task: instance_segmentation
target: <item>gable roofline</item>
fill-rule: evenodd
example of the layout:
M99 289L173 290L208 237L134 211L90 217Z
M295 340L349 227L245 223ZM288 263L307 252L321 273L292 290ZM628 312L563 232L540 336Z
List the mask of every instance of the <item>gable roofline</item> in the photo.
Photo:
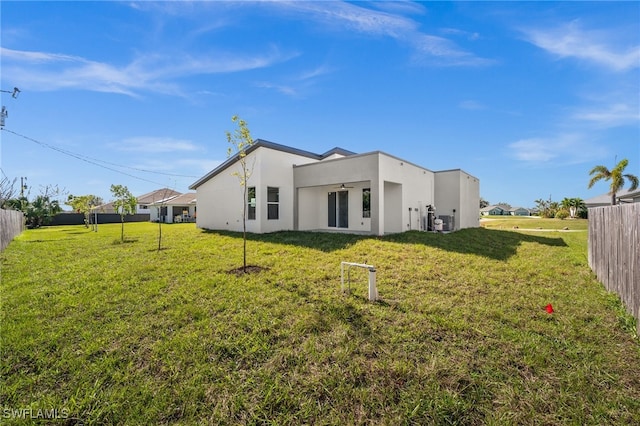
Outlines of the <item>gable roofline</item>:
M162 189L155 190L137 197L137 204L141 205L150 204L161 199L168 199L182 194L177 191L167 188L160 188Z
M372 151L358 154L352 153L346 157L340 158L328 159L322 163L334 162L347 161L351 159L375 155L381 155L415 167L428 172L433 173L433 171L429 169L406 160L379 150ZM294 169L295 168L313 167L319 163L306 163L308 164L294 165ZM339 150L341 148L333 148ZM345 152L350 153L350 150Z
M493 210L497 208L503 211L509 211L505 209L504 206L496 205L490 205L486 207L479 210L482 211L489 211Z
M321 154L321 159L324 159L330 156L335 154L345 156L349 156L356 155L356 153L339 147L335 147L330 150L325 152L326 153Z
M160 200L155 202L151 204L151 206L174 205L195 204L196 198L196 193L186 193L177 196L168 198L164 200Z
M347 156L356 154L352 152L338 147L336 147L322 154L318 154L308 151L260 139L256 139L250 147L245 151L247 155L260 148L264 148L305 157L320 161L329 156L335 154L345 155ZM189 186L189 190L196 190L197 188L225 170L237 162L239 158L239 153L235 153L220 165Z

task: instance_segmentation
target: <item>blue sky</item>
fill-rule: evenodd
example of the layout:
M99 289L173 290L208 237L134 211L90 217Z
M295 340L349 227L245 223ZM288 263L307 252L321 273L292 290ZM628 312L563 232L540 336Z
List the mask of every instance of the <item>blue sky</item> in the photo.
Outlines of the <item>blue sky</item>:
M539 198L592 197L608 191L607 182L588 190L589 170L599 163L613 168L616 159L629 158L628 172L640 175L640 2L419 2L21 2L1 1L1 86L3 90L21 89L18 100L3 92L2 101L9 113L1 138L1 169L10 178L26 176L33 196L43 184L56 184L75 195L96 194L110 201L110 184L125 184L136 196L164 186L186 193L190 184L226 159L228 145L224 133L235 128L230 118L236 114L247 121L253 137L320 153L337 146L356 152L380 150L434 170L460 168L480 179L483 199L531 208Z

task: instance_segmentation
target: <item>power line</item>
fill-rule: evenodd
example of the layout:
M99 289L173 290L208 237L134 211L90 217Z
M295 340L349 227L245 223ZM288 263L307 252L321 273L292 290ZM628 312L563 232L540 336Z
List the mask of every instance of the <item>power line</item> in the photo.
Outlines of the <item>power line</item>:
M160 185L164 185L163 184L143 178L109 167L98 163L103 163L117 167L149 173L177 177L199 178L197 176L176 174L148 170L122 165L101 160L90 157L60 148L21 134L2 127L2 131L6 131L19 137L47 148L97 166L118 173L140 180Z
M163 184L143 178L134 175L109 167L102 165L76 154L54 146L45 143L29 137L4 128L2 128L2 131L6 131L15 135L42 146L83 161L111 171L125 175L133 178L151 183L162 186Z

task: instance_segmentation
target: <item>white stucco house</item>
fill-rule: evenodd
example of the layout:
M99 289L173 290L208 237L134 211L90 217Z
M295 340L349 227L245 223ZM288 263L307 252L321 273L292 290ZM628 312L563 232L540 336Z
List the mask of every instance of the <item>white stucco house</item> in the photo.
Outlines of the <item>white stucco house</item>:
M196 191L197 205L197 227L206 229L242 231L242 209L247 208L247 232L264 233L284 230L319 231L337 231L378 235L431 228L434 218L441 217L445 222L445 229L454 230L479 226L478 208L479 202L479 179L459 169L435 172L380 151L358 154L339 148L318 154L258 139L246 152L247 163L252 172L247 184L248 199L243 200L243 189L234 173L240 171L237 154L189 186Z

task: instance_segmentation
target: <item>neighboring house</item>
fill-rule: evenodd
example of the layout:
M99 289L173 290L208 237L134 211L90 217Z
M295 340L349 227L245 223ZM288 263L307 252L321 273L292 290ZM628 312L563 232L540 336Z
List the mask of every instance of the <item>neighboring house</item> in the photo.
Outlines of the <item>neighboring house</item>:
M637 189L633 191L626 190L622 190L616 193L617 202L618 204L633 203L640 202L640 189ZM609 193L606 193L583 201L587 208L599 207L600 206L607 206L611 205L611 201L612 197Z
M173 198L181 194L181 193L167 188L163 188L142 195L137 197L136 214L148 214L151 216L150 206L154 203ZM110 202L96 207L98 213L119 213L114 209L113 202Z
M196 215L196 193L185 193L171 198L150 204L150 220L155 222L159 220L164 223L185 222L191 222L195 221Z
M479 203L479 180L461 170L434 172L380 151L358 154L337 147L321 155L258 139L246 152L247 165L252 172L247 184L247 199L243 200L243 189L234 173L240 171L237 154L198 180L189 187L197 192L197 227L208 229L242 231L242 210L247 209L247 231L257 233L285 230L308 230L356 232L376 235L426 229L429 221L428 208L434 205L437 215L445 219L453 230L479 226L477 207Z
M481 215L485 216L490 215L507 215L509 214L508 210L498 205L491 205L481 209L480 210Z
M531 212L528 209L520 207L516 207L518 208L513 208L509 209L508 214L515 216L530 216Z
M154 204L166 201L181 195L181 193L177 191L172 190L168 188L164 188L141 195L137 197L137 213L147 214L147 213L151 215L150 208Z

